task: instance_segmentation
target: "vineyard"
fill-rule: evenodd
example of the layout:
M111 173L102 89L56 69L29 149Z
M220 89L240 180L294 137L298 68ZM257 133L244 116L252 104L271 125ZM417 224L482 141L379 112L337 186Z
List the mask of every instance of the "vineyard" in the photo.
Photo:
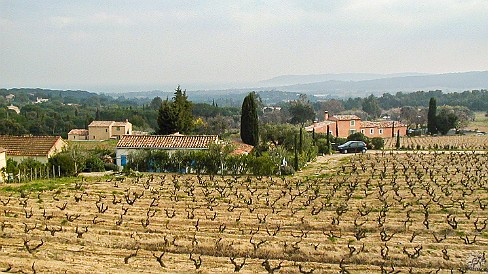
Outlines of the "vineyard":
M458 135L454 136L437 136L407 137L401 137L400 143L401 149L418 150L488 150L488 136L464 135ZM394 149L396 144L396 138L385 138L385 149Z
M488 243L488 154L470 152L384 153L343 156L333 164L315 167L328 172L307 177L233 177L160 174L126 177L109 177L95 181L79 178L50 190L38 185L34 187L12 185L0 191L0 271L32 273L81 273L172 272L231 273L356 273L361 272L408 273L484 271L487 267L486 254Z

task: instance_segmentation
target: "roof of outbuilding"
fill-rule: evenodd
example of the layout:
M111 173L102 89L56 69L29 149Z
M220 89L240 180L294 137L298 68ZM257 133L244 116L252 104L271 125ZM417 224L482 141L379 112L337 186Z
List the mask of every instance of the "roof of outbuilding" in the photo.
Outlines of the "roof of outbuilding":
M210 145L218 142L218 135L123 135L117 144L116 148L144 148L167 149L207 149Z
M254 148L254 146L246 144L241 141L236 141L232 143L235 147L234 152L233 150L232 154L237 155L247 154L251 153Z
M327 131L327 126L335 125L336 122L334 121L326 120L328 121L324 121L312 124L312 125L305 127L305 130L309 132L313 131L315 128L316 133L326 133Z
M0 146L6 148L8 156L47 156L51 150L58 140L62 140L61 136L12 136L0 135Z
M89 131L86 129L73 129L67 134L70 135L78 135L85 136L89 135Z

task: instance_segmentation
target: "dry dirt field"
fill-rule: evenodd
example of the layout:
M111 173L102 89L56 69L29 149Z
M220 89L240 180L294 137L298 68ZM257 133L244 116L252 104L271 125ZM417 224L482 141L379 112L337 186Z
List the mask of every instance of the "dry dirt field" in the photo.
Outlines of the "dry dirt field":
M326 157L307 167L308 174L291 178L197 176L170 174L151 174L140 177L108 177L101 179L75 179L52 190L38 191L40 185L21 191L14 184L6 192L5 185L0 192L0 271L32 273L192 273L230 273L236 271L243 273L380 273L409 272L418 273L483 272L488 266L485 261L488 250L488 153L455 152L415 153L383 153Z

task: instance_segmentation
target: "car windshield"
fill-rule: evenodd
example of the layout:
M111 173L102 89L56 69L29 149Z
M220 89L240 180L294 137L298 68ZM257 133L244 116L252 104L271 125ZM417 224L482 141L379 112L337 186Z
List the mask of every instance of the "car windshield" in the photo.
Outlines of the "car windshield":
M353 141L349 141L345 143L344 142L343 146L348 146L356 142Z

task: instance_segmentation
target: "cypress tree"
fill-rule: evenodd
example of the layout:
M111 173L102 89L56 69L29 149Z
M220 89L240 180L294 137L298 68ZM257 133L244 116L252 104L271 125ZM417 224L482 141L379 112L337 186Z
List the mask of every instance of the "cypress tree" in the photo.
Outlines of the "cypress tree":
M395 129L395 121L393 121L392 124L392 137L394 137Z
M247 95L244 99L242 106L241 113L241 126L240 135L243 142L250 145L257 146L259 139L259 127L258 122L257 107L256 96L254 92Z
M158 129L157 134L166 135L174 133L178 131L177 120L177 115L175 112L173 106L172 108L172 103L167 100L166 100L164 101L163 101L159 109L158 118L157 116Z
M299 148L298 150L301 154L303 151L303 129L304 128L300 127L299 136Z
M312 131L312 137L313 145L315 146L316 145L315 134L315 128L313 128Z
M331 153L331 149L330 134L330 128L328 124L327 127L327 137L326 144L327 150L327 154L330 154Z
M398 129L397 133L396 146L397 151L399 149L400 149L401 144L400 143L400 133Z
M158 116L157 121L159 129L156 133L165 135L174 133L178 132L186 134L191 132L193 126L192 103L188 100L186 95L186 91L182 91L179 85L176 90L172 101L166 100L160 103Z
M429 102L428 117L427 128L428 126L428 132L432 135L437 133L437 129L436 120L437 116L436 111L436 99L432 97Z
M192 103L189 101L185 91L182 91L179 85L175 91L173 101L173 107L174 111L177 116L177 131L185 134L191 132L193 125Z
M295 171L298 171L299 167L298 148L298 144L296 143L298 143L297 139L298 139L296 134L295 133L294 144L294 167Z

